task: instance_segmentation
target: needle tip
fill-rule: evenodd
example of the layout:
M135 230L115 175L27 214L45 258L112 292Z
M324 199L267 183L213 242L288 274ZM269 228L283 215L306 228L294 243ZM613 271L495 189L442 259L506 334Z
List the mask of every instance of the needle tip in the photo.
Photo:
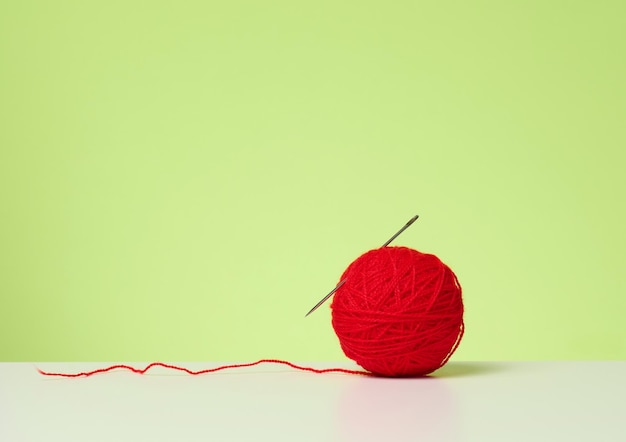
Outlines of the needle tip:
M305 318L314 311L321 305L341 287L346 281L345 279L336 284L338 285L312 308L305 316ZM389 245L392 241L406 229L420 217L417 214L411 218L404 226L385 243L381 247L385 247Z

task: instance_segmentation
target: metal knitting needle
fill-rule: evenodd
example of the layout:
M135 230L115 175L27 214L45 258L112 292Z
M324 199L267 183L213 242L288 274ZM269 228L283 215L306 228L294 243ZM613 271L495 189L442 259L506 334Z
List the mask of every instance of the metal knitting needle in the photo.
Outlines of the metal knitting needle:
M312 313L332 296L346 281L346 279L344 279L338 283L335 288L334 288L323 298L304 316L306 317ZM383 244L381 248L387 246L410 226L419 218L419 215L416 215L410 219L405 225Z

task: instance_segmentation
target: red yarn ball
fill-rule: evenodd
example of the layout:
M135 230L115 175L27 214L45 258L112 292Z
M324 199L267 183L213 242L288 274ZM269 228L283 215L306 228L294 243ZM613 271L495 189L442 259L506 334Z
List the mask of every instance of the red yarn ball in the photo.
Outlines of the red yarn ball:
M426 375L443 366L458 347L464 331L462 289L454 273L434 255L422 253L406 247L384 247L369 251L358 258L346 269L341 278L347 281L336 291L332 304L332 324L345 355L367 370L377 375L397 377Z

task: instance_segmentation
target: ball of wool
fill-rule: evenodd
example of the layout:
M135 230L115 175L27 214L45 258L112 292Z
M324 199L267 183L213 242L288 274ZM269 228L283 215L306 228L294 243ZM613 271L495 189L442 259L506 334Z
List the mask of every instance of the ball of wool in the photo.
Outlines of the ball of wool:
M404 247L383 247L366 252L349 265L341 277L346 282L336 291L332 304L332 324L345 355L367 370L377 375L397 377L426 375L443 366L458 347L464 331L462 289L454 273L436 256Z

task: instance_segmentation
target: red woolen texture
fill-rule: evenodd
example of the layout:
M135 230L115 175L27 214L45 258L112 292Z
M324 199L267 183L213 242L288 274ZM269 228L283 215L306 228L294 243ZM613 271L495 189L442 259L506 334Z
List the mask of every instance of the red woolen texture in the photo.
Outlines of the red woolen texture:
M355 260L345 271L340 280L347 280L335 293L332 305L332 324L345 355L367 370L377 375L394 377L426 375L443 366L458 347L464 332L462 290L454 272L434 255L422 253L406 247L384 247L367 252Z

